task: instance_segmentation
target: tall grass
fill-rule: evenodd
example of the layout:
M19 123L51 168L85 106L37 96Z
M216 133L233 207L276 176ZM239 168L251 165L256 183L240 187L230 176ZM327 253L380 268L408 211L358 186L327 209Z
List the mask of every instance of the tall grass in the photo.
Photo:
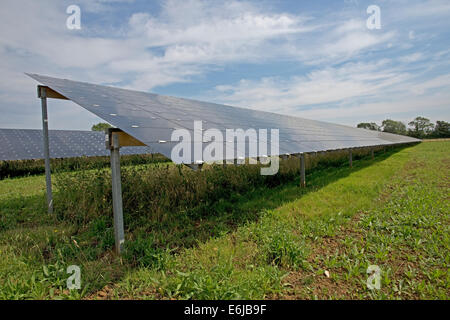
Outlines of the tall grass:
M183 221L190 223L194 220L199 220L210 217L222 209L220 205L224 203L233 203L233 199L260 187L275 187L285 182L297 179L299 175L300 161L296 156L280 161L280 169L276 175L266 176L260 174L261 165L243 165L237 166L207 165L200 171L194 171L182 165L157 164L153 166L131 166L122 168L122 181L123 203L125 224L130 230L140 229L144 232L149 221L159 224L174 220ZM56 211L61 219L75 223L81 227L99 219L112 216L111 177L110 170L104 169L63 173L57 176L56 185L58 192L55 196ZM338 151L311 155L306 156L306 166L307 170L322 166L338 166L347 165L348 157L348 151ZM370 149L361 149L354 153L355 158L366 156L370 153ZM108 228L113 219L107 219Z
M222 199L229 199L237 194L246 192L258 186L267 185L277 185L285 181L295 179L296 173L294 161L287 161L282 164L279 174L271 176L263 176L259 174L260 166L254 165L230 166L225 167L214 165L206 167L201 171L193 171L181 165L163 165L122 168L122 179L123 207L131 222L137 217L143 215L148 218L160 221L168 219L168 215L182 214L187 212L200 216L209 213L207 209L210 205ZM55 185L59 191L55 200L60 217L80 224L84 224L98 217L111 214L112 210L111 185L111 175L109 170L100 169L59 175ZM191 209L197 208L196 213Z

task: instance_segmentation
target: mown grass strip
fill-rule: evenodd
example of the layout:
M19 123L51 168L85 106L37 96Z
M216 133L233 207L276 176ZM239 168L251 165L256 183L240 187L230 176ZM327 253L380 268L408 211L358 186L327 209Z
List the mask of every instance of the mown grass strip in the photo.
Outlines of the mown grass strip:
M379 201L379 206L358 214L341 227L332 238L322 237L313 243L314 250L309 260L313 268L292 273L285 280L289 285L289 290L281 298L312 298L327 299L331 298L358 299L448 299L450 283L449 262L449 231L450 205L448 197L450 185L449 169L450 165L448 145L430 144L420 146L420 152L409 150L410 158L406 164L396 175L388 185ZM375 264L380 271L380 289L367 289L367 267Z

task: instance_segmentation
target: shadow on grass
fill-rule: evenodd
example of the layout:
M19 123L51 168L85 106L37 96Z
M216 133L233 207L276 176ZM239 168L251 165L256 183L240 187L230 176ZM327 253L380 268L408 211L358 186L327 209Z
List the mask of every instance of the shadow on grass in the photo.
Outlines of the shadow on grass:
M207 206L200 206L181 212L173 212L171 218L160 221L152 221L145 217L134 221L124 213L126 231L127 247L132 248L136 245L144 251L148 248L171 249L178 249L191 247L215 237L231 232L240 226L257 220L265 210L271 210L298 199L307 194L318 190L355 172L382 161L408 146L404 146L378 153L373 161L369 155L353 161L353 168L349 168L347 161L333 167L325 167L320 165L306 173L307 188L299 188L299 177L275 187L257 187L240 194L235 193L225 200L221 200ZM133 255L140 255L139 251L134 251Z

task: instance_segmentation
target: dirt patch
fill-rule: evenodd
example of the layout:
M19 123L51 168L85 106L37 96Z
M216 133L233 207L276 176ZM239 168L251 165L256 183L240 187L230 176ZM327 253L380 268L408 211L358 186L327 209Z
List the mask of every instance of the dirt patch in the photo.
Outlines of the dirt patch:
M118 295L117 292L120 292L119 288L115 285L106 285L106 286L85 298L87 300L110 300L114 299L127 300L135 300L139 297L138 299L147 299L145 298L154 299L163 299L157 291L156 289L146 290L135 290L131 296L127 295Z
M288 289L281 295L272 298L277 299L300 299L309 298L313 299L318 298L320 299L332 297L336 298L349 297L354 293L355 289L353 285L347 282L335 279L332 272L341 273L345 271L340 268L336 268L331 271L327 269L321 258L322 257L327 257L334 254L344 254L347 249L343 243L346 238L351 237L356 239L364 236L352 227L357 225L364 213L361 211L356 214L346 223L339 227L338 233L332 237L326 236L311 244L311 253L308 259L308 265L313 266L313 270L300 270L289 273L284 280L283 283Z

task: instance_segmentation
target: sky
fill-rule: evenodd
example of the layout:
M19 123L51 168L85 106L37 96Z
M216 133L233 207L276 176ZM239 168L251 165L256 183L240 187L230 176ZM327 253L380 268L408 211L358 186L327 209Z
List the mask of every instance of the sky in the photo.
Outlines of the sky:
M182 0L68 0L3 0L0 15L0 128L41 128L41 111L36 92L36 82L26 76L26 72L237 106L354 126L360 122L378 122L388 118L407 123L417 116L425 116L433 121L442 120L450 122L450 0L419 1L415 0L378 1L344 0L340 1L260 0L256 1ZM93 124L103 121L70 101L49 100L49 129L76 129L89 130ZM66 22L70 15L66 11L70 5L78 5L81 11L81 29L69 29ZM371 4L380 7L380 29L369 29L366 22L372 15L366 11Z

